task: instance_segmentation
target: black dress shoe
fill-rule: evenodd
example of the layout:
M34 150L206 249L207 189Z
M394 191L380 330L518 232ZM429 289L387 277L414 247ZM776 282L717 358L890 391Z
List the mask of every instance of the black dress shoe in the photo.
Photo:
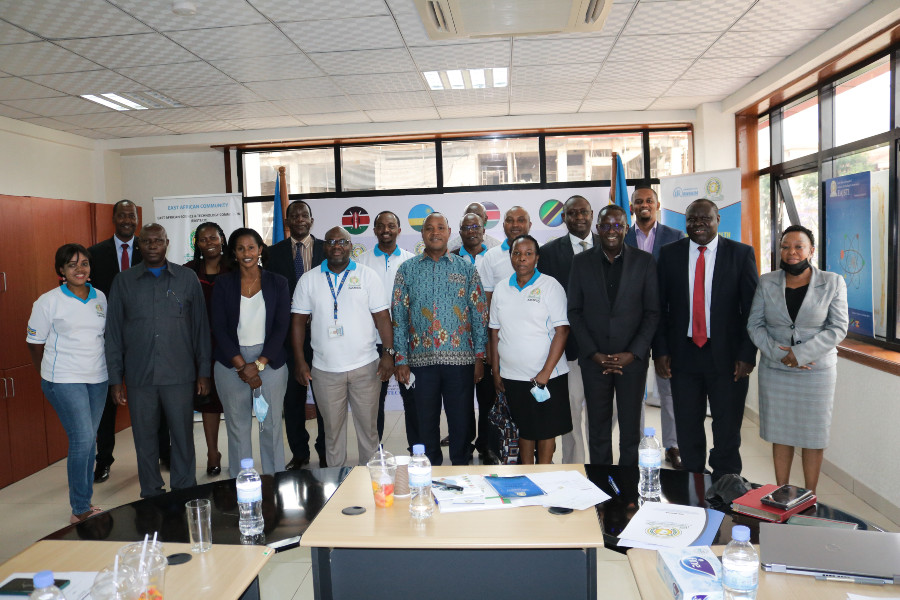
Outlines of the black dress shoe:
M97 465L95 470L94 477L94 483L100 483L104 482L108 480L110 475L110 465Z
M217 456L215 461L210 461L208 456L207 467L206 471L208 475L213 476L219 475L221 472L221 453L217 451Z
M442 438L440 442L440 446L444 447L448 447L450 443L450 437L449 435L443 438Z
M320 468L326 468L328 467L326 459L323 457L322 456L319 460L319 464Z
M293 457L290 462L287 463L285 470L298 470L307 465L310 463L309 457L298 459L295 457Z
M665 460L670 463L675 470L682 470L684 469L679 449L676 447L671 447L665 451Z

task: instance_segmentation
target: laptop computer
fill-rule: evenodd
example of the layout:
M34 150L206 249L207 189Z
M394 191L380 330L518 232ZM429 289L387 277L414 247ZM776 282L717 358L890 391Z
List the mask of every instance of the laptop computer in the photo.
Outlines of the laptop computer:
M886 584L900 584L900 534L865 530L849 530L768 523L760 523L760 560L764 571L810 575L820 579L846 581L857 583Z

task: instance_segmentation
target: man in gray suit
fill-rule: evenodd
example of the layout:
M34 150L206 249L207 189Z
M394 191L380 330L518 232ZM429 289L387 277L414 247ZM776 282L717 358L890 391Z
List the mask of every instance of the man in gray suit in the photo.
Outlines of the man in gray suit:
M616 403L620 431L619 465L637 465L641 410L649 359L650 346L659 320L658 286L655 262L650 254L626 245L624 241L628 228L625 210L615 205L608 205L599 211L597 229L600 245L574 257L568 286L568 314L572 332L577 338L588 416L588 444L591 464L612 464L611 436L613 399Z
M635 226L631 227L625 237L626 244L652 254L656 261L659 257L660 249L665 245L683 238L685 233L657 222L659 203L657 193L647 184L639 184L632 194L630 209L635 218ZM657 392L660 401L662 433L666 461L679 470L683 468L677 441L670 381L656 375Z

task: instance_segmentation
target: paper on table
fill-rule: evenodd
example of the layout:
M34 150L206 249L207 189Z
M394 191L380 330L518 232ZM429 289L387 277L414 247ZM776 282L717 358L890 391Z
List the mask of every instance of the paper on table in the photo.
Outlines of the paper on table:
M98 572L53 572L54 579L63 580L63 579L71 581L62 591L67 600L84 600L89 597L91 588ZM0 586L5 585L8 581L18 578L23 578L32 579L37 572L22 572L18 573L14 573L0 582ZM19 595L10 595L0 594L0 598L15 598L22 600L23 596Z
M626 547L659 548L677 548L690 546L703 534L706 527L708 516L703 508L663 503L649 502L642 505L619 537L619 545Z
M886 597L877 597L879 598L869 596L850 593L848 593L847 598L849 600L900 600L900 596Z
M537 505L541 506L570 508L574 510L584 510L610 499L609 495L604 492L583 475L575 471L551 471L553 472L532 473L527 476L547 493L545 495L522 499L512 500L518 506Z

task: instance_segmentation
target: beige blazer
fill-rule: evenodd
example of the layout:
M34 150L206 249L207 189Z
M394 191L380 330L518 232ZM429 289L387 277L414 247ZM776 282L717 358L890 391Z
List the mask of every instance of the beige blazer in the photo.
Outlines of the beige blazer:
M837 274L812 267L812 275L807 293L798 312L796 322L791 321L785 301L785 272L780 270L761 275L752 305L747 326L750 337L761 353L763 362L771 368L791 370L779 361L788 354L778 346L791 346L793 337L793 352L800 365L816 364L810 367L816 370L828 368L837 363L836 345L846 337L849 323L846 285L843 278Z

